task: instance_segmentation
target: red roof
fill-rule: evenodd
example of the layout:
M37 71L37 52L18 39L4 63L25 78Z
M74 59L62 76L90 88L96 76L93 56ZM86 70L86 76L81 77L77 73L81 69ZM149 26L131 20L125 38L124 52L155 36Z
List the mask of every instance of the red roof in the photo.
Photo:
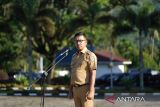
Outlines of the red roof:
M94 52L96 54L98 61L111 61L111 57L112 59L112 61L115 62L121 62L128 61L128 60L117 56L108 51L104 50L99 50L101 51L97 50Z

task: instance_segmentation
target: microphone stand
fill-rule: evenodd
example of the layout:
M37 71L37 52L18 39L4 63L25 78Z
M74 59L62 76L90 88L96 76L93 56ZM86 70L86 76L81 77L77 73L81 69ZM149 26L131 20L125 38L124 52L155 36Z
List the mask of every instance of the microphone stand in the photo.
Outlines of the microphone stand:
M41 78L41 84L40 82L42 94L41 96L41 100L40 107L44 107L44 103L45 91L45 84L44 86L45 80L46 78L51 69L55 68L56 65L60 62L67 56L68 56L68 51L70 50L66 50L66 51L62 53L57 57L56 58L49 66L46 70L48 70L42 74L37 80L33 81L29 87L28 86L28 90L30 90L33 84L34 84L40 80ZM54 62L60 57L62 56L63 56L63 57L59 59L55 64Z

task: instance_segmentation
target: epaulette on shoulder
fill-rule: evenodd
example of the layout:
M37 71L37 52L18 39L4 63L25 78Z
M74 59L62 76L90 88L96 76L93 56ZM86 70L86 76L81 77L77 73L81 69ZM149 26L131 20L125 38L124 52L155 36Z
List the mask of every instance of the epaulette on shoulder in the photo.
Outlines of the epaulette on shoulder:
M94 53L93 52L89 50L88 49L86 53L90 56Z
M85 52L90 55L92 53L90 52L92 51L88 50Z

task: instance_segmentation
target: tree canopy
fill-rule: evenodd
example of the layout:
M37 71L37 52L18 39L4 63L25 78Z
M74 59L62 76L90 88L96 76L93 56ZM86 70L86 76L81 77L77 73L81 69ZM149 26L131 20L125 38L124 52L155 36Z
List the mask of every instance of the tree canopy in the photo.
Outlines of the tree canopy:
M4 0L0 0L0 58L1 60L0 65L0 69L19 69L24 68L27 66L33 69L32 64L35 66L32 62L36 61L35 56L42 55L44 56L48 63L52 62L56 53L65 47L69 46L73 46L72 39L75 32L79 31L83 31L87 33L89 39L89 43L94 46L98 49L107 49L112 45L114 49L113 50L118 54L133 61L132 67L138 67L138 57L143 57L144 67L154 69L160 70L160 35L159 37L160 27L160 4L159 0ZM13 66L16 61L17 66ZM27 59L29 60L28 63L27 65ZM137 42L139 39L140 43Z

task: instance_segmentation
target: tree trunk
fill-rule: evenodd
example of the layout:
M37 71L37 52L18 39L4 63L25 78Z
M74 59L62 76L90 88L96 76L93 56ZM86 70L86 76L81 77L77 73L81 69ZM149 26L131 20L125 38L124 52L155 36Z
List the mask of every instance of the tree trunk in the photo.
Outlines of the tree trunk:
M52 62L51 62L46 71L48 71L48 74L46 80L47 78L46 82L49 84L51 84L51 80L53 77L53 73L55 68L54 64L55 66L55 61L54 61Z
M29 67L28 65L29 76L30 74L29 79L29 85L31 85L32 80L31 76L32 70L32 45L31 36L29 34L28 41L28 61Z
M155 38L151 37L152 45L151 56L153 59L154 53L154 39Z
M113 58L112 45L110 47L110 54L111 52L110 61L110 68L111 72L110 77L110 88L113 89L113 69L112 71L113 67Z
M140 89L143 90L144 88L143 74L143 66L144 68L143 59L143 50L142 41L142 37L144 33L143 29L142 31L141 29L139 32L139 64L140 78Z

